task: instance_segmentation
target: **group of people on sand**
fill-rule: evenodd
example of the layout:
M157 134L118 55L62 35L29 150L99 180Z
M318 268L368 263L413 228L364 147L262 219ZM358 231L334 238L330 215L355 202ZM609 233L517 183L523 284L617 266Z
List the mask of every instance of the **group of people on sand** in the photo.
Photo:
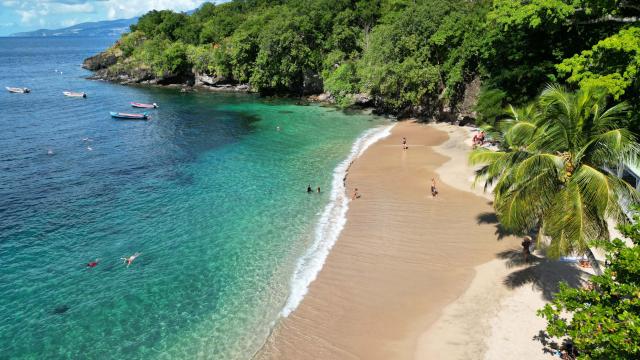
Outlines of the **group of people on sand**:
M474 148L478 146L482 146L485 143L486 139L486 135L484 131L480 131L474 135L472 140Z
M433 179L432 177L431 182L430 191L433 198L437 197L439 192L436 186L436 182L434 177ZM358 188L355 188L352 196L351 199L354 200L361 197L359 196L361 196L358 191ZM407 138L403 136L402 141L402 149L407 151L408 147L407 142ZM311 192L311 188L309 187L307 192ZM318 191L319 193L319 189L318 187Z
M127 257L122 257L121 260L123 260L123 264L126 264L128 268L129 267L137 257L141 255L142 254L137 252L132 255ZM96 267L99 263L101 259L96 259L95 261L91 261L86 264L87 269L88 268L92 268Z

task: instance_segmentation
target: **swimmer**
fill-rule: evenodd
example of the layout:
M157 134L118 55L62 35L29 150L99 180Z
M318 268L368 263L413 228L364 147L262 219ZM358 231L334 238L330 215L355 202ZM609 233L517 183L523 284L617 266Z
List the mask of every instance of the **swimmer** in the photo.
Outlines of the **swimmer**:
M93 140L88 137L86 137L82 139L84 142L90 142Z
M123 263L126 263L128 268L136 258L142 254L140 253L136 253L138 252L134 253L134 254L127 258L128 257L122 257Z
M307 188L307 193L312 193L313 191L310 185L310 183Z
M277 126L276 129L276 131L280 132L281 130L280 126Z
M93 268L97 266L99 262L99 259L94 260L96 261L92 261L86 264L86 267Z
M55 152L51 149L48 149L47 154L49 155L53 155L54 153Z
M88 145L87 150L92 151L93 149L93 148L89 146Z
M318 194L322 192L321 191L320 187L317 187L317 192Z

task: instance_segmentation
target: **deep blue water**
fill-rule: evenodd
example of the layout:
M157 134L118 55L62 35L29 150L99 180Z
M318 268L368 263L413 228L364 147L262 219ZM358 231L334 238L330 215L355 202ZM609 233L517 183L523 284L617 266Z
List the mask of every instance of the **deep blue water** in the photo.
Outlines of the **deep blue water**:
M0 38L0 195L0 359L72 358L137 359L246 359L260 346L287 300L297 262L314 240L316 223L329 202L334 168L346 158L356 137L383 121L367 115L347 115L334 109L317 106L298 106L288 101L263 99L256 96L199 92L183 94L171 89L129 87L85 79L90 73L79 67L83 59L111 45L113 38ZM151 111L151 121L120 121L109 118L109 111L132 111L129 101L157 102L161 108ZM3 86L31 87L31 94L9 94ZM63 90L86 91L88 99L65 98ZM120 259L135 252L143 253L128 269ZM322 194L306 195L305 190L308 183L323 188ZM86 262L101 259L95 268L86 268Z

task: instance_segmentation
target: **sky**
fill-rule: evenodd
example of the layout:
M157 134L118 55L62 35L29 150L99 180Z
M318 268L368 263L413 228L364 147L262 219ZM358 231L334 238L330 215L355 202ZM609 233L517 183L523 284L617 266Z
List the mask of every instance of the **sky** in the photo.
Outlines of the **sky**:
M50 29L63 28L84 22L130 18L141 15L153 9L159 10L170 9L176 11L188 11L198 7L207 0L0 0L0 36L8 35L17 32L29 31L43 28Z

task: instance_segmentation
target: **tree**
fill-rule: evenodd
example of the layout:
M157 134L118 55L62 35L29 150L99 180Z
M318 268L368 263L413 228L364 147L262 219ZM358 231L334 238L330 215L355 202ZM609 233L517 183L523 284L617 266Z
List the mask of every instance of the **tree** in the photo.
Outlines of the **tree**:
M622 30L618 33L599 42L590 49L565 60L556 67L561 76L566 76L569 83L576 83L583 87L603 87L618 100L626 91L635 89L636 96L640 85L640 27L632 27Z
M618 239L602 243L608 252L607 259L609 264L603 274L590 278L591 286L578 289L562 284L553 301L538 311L538 315L546 319L547 323L546 330L550 336L561 339L568 337L577 351L577 359L605 360L616 359L640 359L640 218L636 217L635 224L621 227L622 233L633 241L629 248L624 242Z
M589 247L591 241L609 237L606 220L611 219L622 222L626 219L620 201L638 202L640 198L636 190L628 184L611 173L611 169L616 169L624 163L637 164L640 148L631 132L617 127L617 121L625 116L628 107L623 103L606 108L606 92L595 89L584 89L571 94L559 86L549 85L536 103L522 111L513 110L510 119L501 121L499 126L503 143L501 151L495 152L480 148L470 154L470 164L483 165L477 173L477 180L485 180L485 186L495 184L494 192L495 196L494 205L498 217L504 228L523 234L537 229L539 245L546 236L550 239L548 254L552 257L573 253L586 254L595 270L599 272L600 268Z
M305 30L304 18L292 16L274 18L262 32L259 38L259 51L257 55L253 72L250 80L251 86L261 92L290 92L297 93L301 91L303 86L305 73L312 69L317 68L312 51L308 46L309 42L305 39L308 34Z

